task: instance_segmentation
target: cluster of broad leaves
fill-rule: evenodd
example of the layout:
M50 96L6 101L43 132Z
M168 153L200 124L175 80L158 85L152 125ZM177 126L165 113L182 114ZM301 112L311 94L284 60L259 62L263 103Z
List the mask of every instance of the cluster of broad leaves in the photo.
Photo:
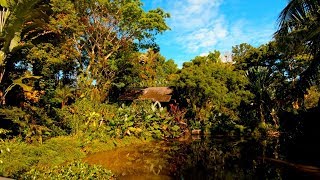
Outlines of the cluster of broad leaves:
M160 103L152 103L151 101L141 102L135 102L130 105L126 105L100 104L86 99L82 99L69 106L58 111L65 125L69 128L72 133L76 133L82 132L90 134L98 138L109 137L114 137L121 138L125 136L132 136L150 138L150 137L158 139L169 138L173 138L179 136L182 130L179 125L179 122L175 121L173 116L168 113L166 108L161 107Z

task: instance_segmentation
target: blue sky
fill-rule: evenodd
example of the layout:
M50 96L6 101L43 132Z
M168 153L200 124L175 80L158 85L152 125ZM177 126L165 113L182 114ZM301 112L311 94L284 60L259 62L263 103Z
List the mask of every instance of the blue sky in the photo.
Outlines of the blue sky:
M190 60L199 55L204 55L213 50L218 50L222 53L231 52L233 46L243 43L248 43L254 46L258 46L271 40L273 34L277 28L277 17L286 4L288 0L142 0L145 9L147 10L159 7L171 14L171 18L167 19L167 23L172 29L157 37L157 42L160 46L162 55L169 59L173 59L180 66L185 62Z

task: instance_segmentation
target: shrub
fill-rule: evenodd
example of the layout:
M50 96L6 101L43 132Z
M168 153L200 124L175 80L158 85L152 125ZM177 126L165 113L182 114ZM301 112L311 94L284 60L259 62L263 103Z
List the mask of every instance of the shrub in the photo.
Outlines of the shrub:
M77 159L83 158L85 155L85 153L81 151L81 145L80 141L72 137L57 137L51 139L47 141L42 145L38 144L29 144L16 140L0 142L0 152L1 150L0 159L0 176L12 177L16 177L25 172L30 170L30 168L37 166L41 166L48 167Z
M1 150L0 159L0 176L11 177L13 177L13 175L23 171L28 168L36 162L38 158L35 147L34 146L30 146L26 143L18 141L5 141L0 143L0 152Z
M113 175L111 171L107 170L100 166L92 165L79 161L72 161L72 162L62 165L56 166L49 168L44 168L40 169L38 168L34 168L29 171L21 176L21 178L26 179L58 179L75 180L82 179L80 180L99 179L113 179Z
M143 101L135 102L128 106L123 104L121 106L115 105L96 103L86 99L83 99L78 101L70 107L65 108L60 111L60 115L64 120L65 124L70 128L72 133L89 133L93 138L105 139L111 137L122 138L128 136L162 138L171 137L176 137L181 134L181 130L177 121L176 121L169 114L165 108L161 107L160 103L153 103L149 101Z

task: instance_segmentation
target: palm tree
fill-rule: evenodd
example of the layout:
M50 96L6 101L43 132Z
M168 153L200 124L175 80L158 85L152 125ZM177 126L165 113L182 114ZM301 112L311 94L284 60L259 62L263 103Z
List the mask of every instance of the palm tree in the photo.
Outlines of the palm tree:
M21 38L22 32L25 27L25 23L29 21L34 18L31 14L35 14L34 7L41 0L21 0L17 1L9 0L0 0L0 83L2 82L4 73L5 73L5 69L8 59L8 57L18 49L20 49L23 45L21 42Z
M70 97L71 99L74 95L73 93L74 89L70 87L66 86L63 86L63 87L56 89L55 94L55 100L56 100L60 102L61 102L61 108L63 108L67 102Z
M5 79L9 72L7 72L14 63L12 55L28 45L25 40L28 39L34 39L40 36L42 31L41 27L43 27L44 21L38 20L45 17L44 15L45 11L41 11L41 7L39 3L45 1L39 0L0 0L0 105L5 103L4 99L7 92L11 90L12 87L19 84L15 83L15 80L9 80L8 83ZM20 83L21 87L25 86ZM38 19L37 21L34 19Z
M247 77L249 81L249 86L250 92L251 92L255 95L254 101L255 107L257 111L257 116L260 120L262 122L266 122L267 117L266 116L271 113L272 105L272 99L274 99L274 80L271 74L271 70L266 67L259 66L250 67L246 74ZM275 122L276 126L277 122Z
M308 54L311 58L309 65L300 75L299 81L297 81L296 89L297 91L297 97L301 97L305 94L307 89L315 83L315 80L319 78L320 52L320 25L320 0L290 0L286 7L284 8L279 16L279 30L274 34L278 42L291 51L290 53L293 57L299 53L304 53Z

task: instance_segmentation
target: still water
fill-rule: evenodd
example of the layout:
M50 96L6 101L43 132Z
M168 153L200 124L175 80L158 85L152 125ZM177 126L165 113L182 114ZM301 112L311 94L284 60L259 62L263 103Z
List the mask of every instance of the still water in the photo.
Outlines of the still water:
M99 164L113 171L118 179L179 179L246 179L320 179L320 161L317 150L308 148L313 148L306 145L297 144L290 139L278 138L264 140L240 139L221 137L193 137L186 141L162 141L124 147L109 151L93 154L88 156L85 161L91 164Z

